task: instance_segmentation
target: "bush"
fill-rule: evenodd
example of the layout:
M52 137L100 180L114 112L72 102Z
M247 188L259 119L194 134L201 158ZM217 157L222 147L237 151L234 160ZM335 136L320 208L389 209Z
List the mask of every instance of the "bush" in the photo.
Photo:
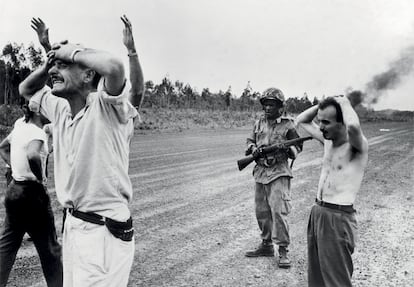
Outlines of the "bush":
M20 107L15 105L6 105L2 104L4 105L0 105L0 125L9 127L12 126L17 119L23 116L23 113Z

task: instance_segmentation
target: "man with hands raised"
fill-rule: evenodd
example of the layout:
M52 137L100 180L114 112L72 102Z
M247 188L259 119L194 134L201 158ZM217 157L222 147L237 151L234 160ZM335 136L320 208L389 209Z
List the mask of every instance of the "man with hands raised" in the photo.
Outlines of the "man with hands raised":
M308 283L310 287L331 286L352 286L351 279L353 271L352 254L355 247L357 222L353 205L360 187L368 158L368 143L361 129L359 119L350 102L346 97L336 97L327 98L298 115L296 123L307 131L314 138L324 144L324 152L321 175L319 181L315 204L312 208L308 225ZM312 121L317 118L319 125Z
M63 247L64 286L126 286L134 255L134 241L132 220L128 205L132 197L132 186L128 175L129 155L129 146L134 127L133 121L139 114L130 101L136 101L136 95L143 95L142 89L132 94L124 76L124 67L121 61L109 53L99 50L89 49L65 41L54 45L48 53L48 61L39 69L33 72L19 87L20 93L30 100L30 107L46 116L53 123L53 137L56 191L58 199L66 210L66 219L64 224ZM136 56L137 69L131 69L138 82L143 81L142 72ZM44 85L50 75L52 85L52 90ZM126 47L131 49L134 44Z

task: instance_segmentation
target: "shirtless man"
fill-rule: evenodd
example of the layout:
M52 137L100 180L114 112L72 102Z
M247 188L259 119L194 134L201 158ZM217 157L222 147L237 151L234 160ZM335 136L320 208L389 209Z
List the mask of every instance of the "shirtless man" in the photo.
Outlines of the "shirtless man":
M303 128L324 145L324 153L322 169L317 192L316 203L312 208L309 221L307 234L308 240L308 285L317 287L330 286L336 286L341 287L352 286L351 279L353 271L352 255L355 245L357 223L353 206L356 196L361 184L368 157L368 143L361 129L359 119L346 97L331 97L322 101L319 105L311 107L299 115L296 120L297 124ZM318 120L319 126L312 121L316 116Z

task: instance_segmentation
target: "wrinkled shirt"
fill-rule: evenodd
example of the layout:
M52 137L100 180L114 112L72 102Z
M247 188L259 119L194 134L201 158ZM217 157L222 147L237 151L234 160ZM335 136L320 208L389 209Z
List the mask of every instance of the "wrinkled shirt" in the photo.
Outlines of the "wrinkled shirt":
M263 114L256 122L252 132L247 141L247 146L249 149L252 145L258 148L272 145L284 142L284 141L300 137L299 136L292 120L283 116L273 120L267 120ZM253 170L253 175L256 182L264 184L267 184L275 180L280 177L284 176L292 178L293 177L291 169L288 163L288 154L284 151L276 151L276 152L258 160L256 165ZM296 145L296 150L301 151L303 145Z
M134 127L133 119L138 116L138 112L128 100L128 88L124 87L123 92L118 96L111 96L105 92L103 80L100 81L97 91L88 95L85 107L72 118L70 105L65 99L54 96L49 88L45 87L37 92L32 98L30 104L32 110L34 106L53 123L54 168L56 192L59 201L63 207L77 209L84 212L93 212L120 221L125 221L130 215L128 204L132 197L132 185L128 175L129 161L129 147Z

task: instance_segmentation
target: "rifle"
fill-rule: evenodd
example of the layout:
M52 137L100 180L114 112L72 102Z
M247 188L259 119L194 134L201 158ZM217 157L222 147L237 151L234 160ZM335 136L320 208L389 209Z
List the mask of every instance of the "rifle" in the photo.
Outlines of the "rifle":
M297 138L285 141L281 143L265 147L259 148L260 149L258 154L253 155L253 154L241 159L237 161L238 167L240 171L247 167L250 163L254 161L258 158L276 151L276 150L286 148L293 145L302 143L308 140L314 139L311 137L303 137L301 138Z

